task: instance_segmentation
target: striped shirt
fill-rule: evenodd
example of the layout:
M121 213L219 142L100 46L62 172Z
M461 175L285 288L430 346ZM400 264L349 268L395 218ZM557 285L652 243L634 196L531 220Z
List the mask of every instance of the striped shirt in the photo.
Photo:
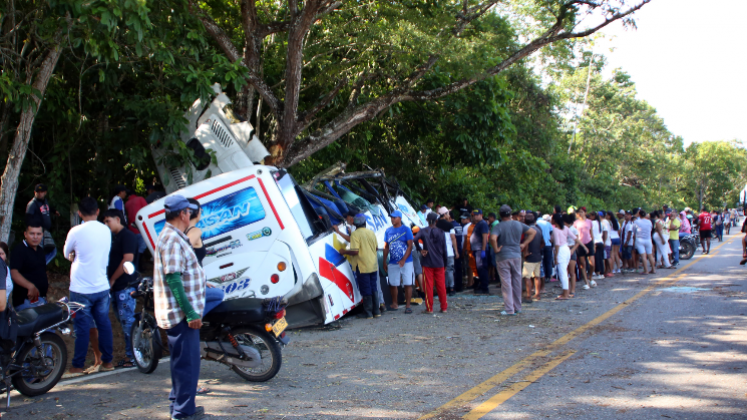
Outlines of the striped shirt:
M169 329L174 327L182 321L186 316L177 303L172 292L165 279L166 275L174 273L181 273L185 293L193 309L201 315L204 309L206 280L205 274L196 257L186 235L167 222L162 232L158 237L156 245L154 273L154 298L155 314L158 326L164 329Z

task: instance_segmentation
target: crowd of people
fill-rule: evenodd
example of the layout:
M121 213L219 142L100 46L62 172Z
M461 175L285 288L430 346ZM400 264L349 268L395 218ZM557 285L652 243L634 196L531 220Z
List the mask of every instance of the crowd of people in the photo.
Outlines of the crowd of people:
M504 304L503 315L512 316L522 312L522 304L541 299L548 282L559 282L562 292L554 299L567 300L575 297L577 283L585 290L598 286L598 281L626 273L654 275L657 269L674 269L680 262L680 236L699 232L703 254L709 254L712 237L720 241L740 219L736 209L710 211L704 206L697 215L689 207L678 211L666 205L651 212L641 209L610 211L571 207L565 210L557 206L548 214L525 210L515 210L506 204L500 207L498 214L488 212L486 220L482 210L473 208L466 199L450 209L436 205L430 198L417 214L428 227L424 229L403 227L401 213L397 211L391 214L393 226L386 231L385 265L392 297L392 310L398 310L397 288L404 285L406 313L412 313L409 300L414 287L425 300L425 313L433 313L434 287L439 300L441 312L448 312L447 297L471 288L475 295L490 295L490 282L499 282ZM744 262L747 263L747 240L744 240ZM361 228L365 228L365 219L361 219Z

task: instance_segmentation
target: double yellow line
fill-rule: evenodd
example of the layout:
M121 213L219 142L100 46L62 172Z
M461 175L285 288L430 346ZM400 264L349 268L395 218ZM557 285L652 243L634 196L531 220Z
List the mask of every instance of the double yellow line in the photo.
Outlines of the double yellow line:
M421 416L418 420L424 420L433 418L446 411L458 408L478 398L541 359L546 357L559 348L593 327L603 322L633 302L665 283L674 284L686 275L682 272L704 258L709 258L715 254L711 254L694 260L666 276L654 282L635 295L587 323L581 326L551 343L543 349L535 352L508 368L460 395L431 412ZM493 396L462 417L468 420L478 420L521 391L573 355L576 351L567 351L553 358L545 364L528 374L523 381L517 382ZM740 236L736 236L714 248L712 252L733 241Z

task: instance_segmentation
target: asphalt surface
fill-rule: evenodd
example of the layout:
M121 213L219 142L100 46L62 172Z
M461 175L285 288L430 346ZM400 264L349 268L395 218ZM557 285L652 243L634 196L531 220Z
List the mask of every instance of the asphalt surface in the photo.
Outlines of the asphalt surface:
M732 235L724 246L704 257L699 252L679 270L660 270L656 276L624 275L601 281L600 286L588 291L579 290L573 301L554 301L550 292L515 317L501 317L502 301L499 296L475 297L467 292L449 300L449 313L434 316L393 311L374 321L345 318L336 325L291 332L291 344L283 350L283 366L276 379L260 384L246 382L222 365L205 361L201 370L201 382L213 391L196 399L214 419L416 419L426 416L440 419L475 418L494 419L578 418L587 419L704 419L747 418L747 331L747 274L738 263L741 256L740 237ZM44 396L29 399L12 392L12 409L3 419L95 419L168 418L169 367L166 361L150 376L133 370L61 384Z

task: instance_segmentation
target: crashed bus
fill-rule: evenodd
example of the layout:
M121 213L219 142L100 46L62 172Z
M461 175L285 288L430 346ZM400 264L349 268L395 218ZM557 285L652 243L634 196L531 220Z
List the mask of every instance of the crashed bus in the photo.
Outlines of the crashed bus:
M254 133L251 123L237 121L226 107L231 103L216 84L214 99L208 105L198 99L185 115L190 124L181 139L195 154L190 167L165 167L161 158L166 151L154 149L158 171L168 194L176 193L199 200L203 213L198 226L203 232L203 241L207 254L203 262L208 281L224 290L226 300L248 297L260 298L282 296L288 301L286 318L291 328L335 322L358 305L361 299L351 265L339 252L349 244L332 227L342 223L347 212L363 213L367 220L367 227L376 233L381 251L386 228L392 226L389 214L396 209L403 213L405 224L423 227L423 222L396 181L387 179L381 170L345 174L344 165L338 165L322 173L303 186L299 185L287 171L261 163L269 154ZM164 198L141 209L136 218L136 223L150 251L154 252L155 240L165 225Z

